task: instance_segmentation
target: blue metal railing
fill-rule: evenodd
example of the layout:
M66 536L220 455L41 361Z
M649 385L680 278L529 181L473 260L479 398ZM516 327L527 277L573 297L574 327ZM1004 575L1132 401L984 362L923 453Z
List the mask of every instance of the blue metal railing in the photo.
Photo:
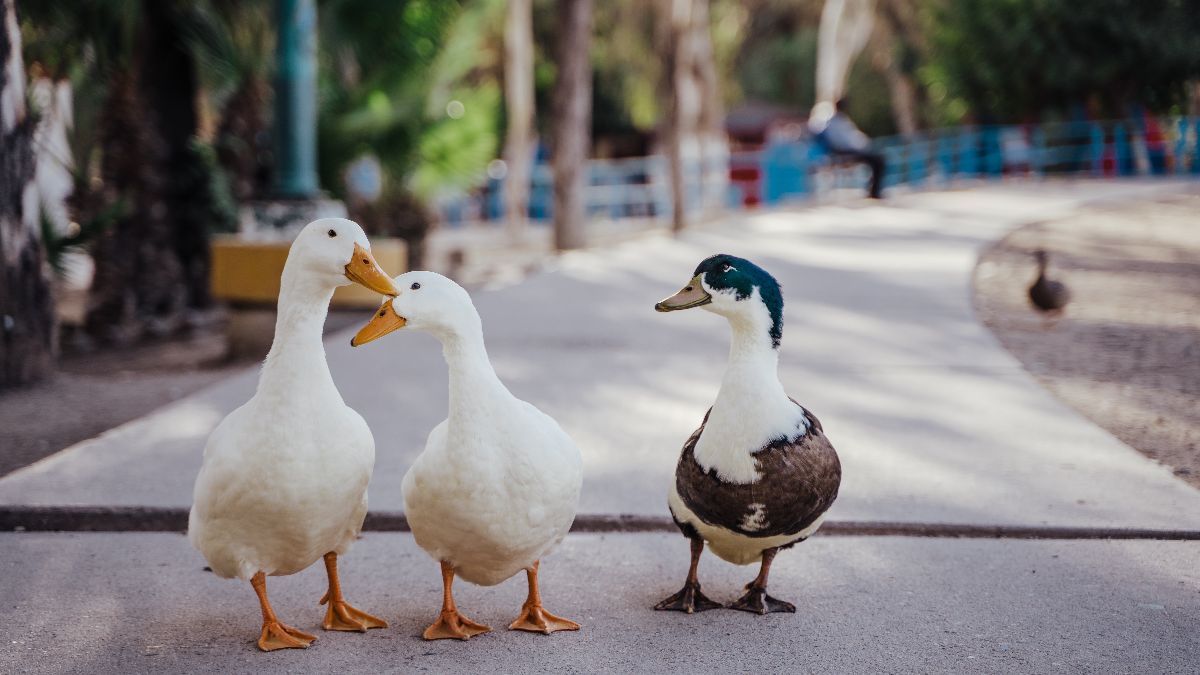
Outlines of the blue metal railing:
M1140 118L1110 121L1074 121L1044 124L963 126L924 131L911 136L876 138L872 145L886 160L884 186L937 187L962 179L996 179L1013 175L1034 176L1061 175L1114 176L1186 174L1200 176L1200 117ZM685 209L697 210L716 201L735 207L801 200L832 189L865 186L866 168L845 168L842 161L829 155L812 137L770 142L760 150L712 158L703 173L698 161L685 162ZM586 200L589 217L604 219L670 217L672 209L666 158L659 155L626 159L590 161ZM503 180L490 179L479 194L441 204L442 219L450 223L472 220L503 220ZM529 216L535 220L551 219L553 199L552 174L549 165L540 162L532 171Z

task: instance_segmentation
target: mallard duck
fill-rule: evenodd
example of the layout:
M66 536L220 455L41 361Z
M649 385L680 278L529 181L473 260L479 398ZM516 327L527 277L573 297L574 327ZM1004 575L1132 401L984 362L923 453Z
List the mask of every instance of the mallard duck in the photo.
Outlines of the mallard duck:
M1061 314L1070 300L1070 292L1066 285L1059 281L1051 279L1046 276L1048 264L1048 254L1043 250L1036 250L1033 255L1038 265L1038 276L1027 292L1032 305L1039 311L1051 315Z
M353 281L382 294L395 294L395 287L372 257L364 231L352 221L333 218L314 221L302 229L292 245L282 274L274 341L263 364L256 393L249 401L228 415L210 435L194 490L194 503L189 516L188 537L219 577L249 580L261 604L263 624L257 644L263 651L307 647L316 637L280 622L267 599L266 576L298 573L323 557L328 575L328 591L320 602L328 606L322 626L325 630L363 630L386 627L387 622L348 605L342 594L336 562L357 537L367 511L367 487L374 464L374 442L370 429L359 414L345 405L327 366L322 337L323 326L334 289Z
M690 282L679 292L654 306L660 313L700 307L727 318L733 332L728 366L715 402L683 447L667 502L676 525L691 542L691 562L684 589L660 602L655 609L697 612L722 606L702 594L696 571L706 541L716 556L739 566L761 561L759 574L747 587L747 592L729 607L759 614L796 611L793 604L771 597L766 591L770 566L777 553L815 534L838 493L841 477L840 461L816 417L786 394L777 373L783 322L783 300L779 284L769 273L747 260L724 254L711 256L698 265Z
M551 417L512 395L496 375L486 352L481 321L468 293L456 283L436 273L419 271L394 278L400 295L385 302L351 342L359 346L405 326L428 331L441 342L449 371L449 416L431 431L424 450L404 477L402 485L406 516L417 544L441 564L444 602L439 617L422 634L428 640L447 638L467 639L491 629L458 612L451 589L456 576L479 585L492 586L525 569L529 596L509 629L547 633L580 628L578 623L555 616L543 608L538 585L539 561L563 539L574 519L582 482L582 459L578 447Z

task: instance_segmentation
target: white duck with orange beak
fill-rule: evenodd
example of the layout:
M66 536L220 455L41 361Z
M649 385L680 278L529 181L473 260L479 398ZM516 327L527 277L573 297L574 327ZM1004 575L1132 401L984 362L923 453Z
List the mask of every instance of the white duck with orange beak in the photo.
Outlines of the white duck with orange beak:
M439 618L422 633L426 639L465 639L491 629L458 613L451 586L456 575L473 583L492 587L525 569L529 595L511 629L544 633L579 629L578 623L552 615L543 608L538 583L539 561L564 538L574 520L582 482L581 451L553 418L514 396L498 378L486 352L481 320L467 292L452 280L432 272L414 271L394 278L399 295L386 301L351 343L358 346L405 326L427 331L441 341L449 372L449 417L431 431L424 450L404 478L402 486L406 515L417 544L442 565L443 605Z
M356 223L338 217L316 220L302 229L291 247L282 275L274 340L262 368L256 393L249 401L228 415L211 434L195 486L187 536L219 577L249 580L258 596L264 621L257 645L264 651L307 647L316 637L280 622L267 599L266 576L296 574L324 557L330 588L320 603L329 605L322 625L325 630L361 631L387 626L386 622L350 606L341 594L336 557L346 551L359 533L367 511L367 487L374 465L374 439L363 418L344 403L327 365L321 334L334 289L354 282L385 295L395 295L395 286L370 255L368 238Z

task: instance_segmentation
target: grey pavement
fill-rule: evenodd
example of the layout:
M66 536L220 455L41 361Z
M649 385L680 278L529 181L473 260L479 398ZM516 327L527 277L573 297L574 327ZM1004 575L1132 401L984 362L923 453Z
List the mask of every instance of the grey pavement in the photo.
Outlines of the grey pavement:
M698 260L718 250L753 258L781 279L787 300L781 372L787 390L819 416L844 461L845 483L830 518L883 521L1200 529L1200 494L1163 467L1141 456L1045 392L974 318L970 297L971 272L979 249L1017 225L1102 207L1104 203L1196 189L1196 183L1084 181L989 185L967 190L913 194L878 204L860 203L732 216L675 240L663 235L561 257L552 268L516 285L475 292L494 364L513 392L555 416L580 444L586 458L582 513L664 514L665 493L680 446L715 396L729 345L725 321L704 311L656 314L651 305L684 284ZM255 369L0 479L0 504L188 506L206 435L222 416L250 397L257 374ZM446 375L439 348L429 335L402 332L355 350L348 345L353 330L335 334L327 343L330 366L347 402L363 414L377 438L377 466L369 495L374 509L401 510L400 478L423 446L426 433L446 415Z
M349 601L389 620L391 627L366 634L320 632L324 575L319 565L292 577L270 579L267 586L282 620L320 636L311 649L262 654L254 646L261 619L249 584L215 578L182 536L171 534L9 534L0 534L0 673L276 672L601 672L1188 673L1200 669L1200 576L1195 567L1200 542L947 540L888 537L818 537L777 557L771 580L772 593L797 604L797 614L760 616L722 609L694 615L654 612L651 605L680 586L687 556L684 538L667 534L571 535L542 565L542 588L547 609L583 623L582 631L548 636L503 631L524 600L524 580L514 578L493 589L460 584L456 598L463 613L497 630L469 641L423 642L418 633L435 617L441 599L438 569L406 534L368 534L341 561L343 582ZM705 591L719 601L732 601L755 571L705 557L700 577Z
M662 236L569 255L517 285L475 292L493 361L512 391L557 417L586 454L582 513L665 515L664 495L679 448L715 395L728 350L728 327L705 311L657 315L651 305L686 281L697 260L718 250L751 257L781 278L787 302L781 374L788 391L818 414L843 458L846 480L830 518L902 522L1200 529L1200 493L1048 395L976 320L971 307L970 280L977 251L1013 227L1123 201L1197 189L1195 183L1046 182L908 195L879 205L858 203L730 217L675 240ZM274 604L284 621L321 635L312 649L261 654L254 646L260 619L250 587L203 571L204 559L178 534L0 533L0 672L661 672L1197 672L1200 668L1200 542L1013 540L819 536L778 557L771 574L771 592L798 605L798 614L760 617L724 609L691 616L649 609L682 583L687 545L678 534L571 534L541 568L547 608L584 624L583 631L545 636L498 631L463 643L419 639L440 603L437 567L404 533L368 533L340 563L348 599L393 625L364 635L319 632L324 576L319 566L268 583ZM0 505L187 506L205 437L218 420L251 394L257 373L247 372L1 479ZM375 509L400 510L399 480L446 409L445 370L437 344L426 335L401 333L353 350L346 330L327 341L330 366L347 402L362 413L376 434L379 455L370 498ZM501 630L524 600L522 579L488 589L459 584L458 604L469 616ZM700 570L706 594L731 601L756 571L706 556Z

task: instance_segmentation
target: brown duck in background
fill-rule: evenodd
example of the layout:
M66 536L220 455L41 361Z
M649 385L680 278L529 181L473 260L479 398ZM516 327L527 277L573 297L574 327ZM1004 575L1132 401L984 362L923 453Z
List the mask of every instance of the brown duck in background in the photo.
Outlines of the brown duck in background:
M1028 290L1029 299L1034 308L1047 315L1056 317L1060 315L1070 300L1070 291L1064 283L1047 277L1048 255L1045 250L1036 250L1034 255L1039 267L1038 277Z

